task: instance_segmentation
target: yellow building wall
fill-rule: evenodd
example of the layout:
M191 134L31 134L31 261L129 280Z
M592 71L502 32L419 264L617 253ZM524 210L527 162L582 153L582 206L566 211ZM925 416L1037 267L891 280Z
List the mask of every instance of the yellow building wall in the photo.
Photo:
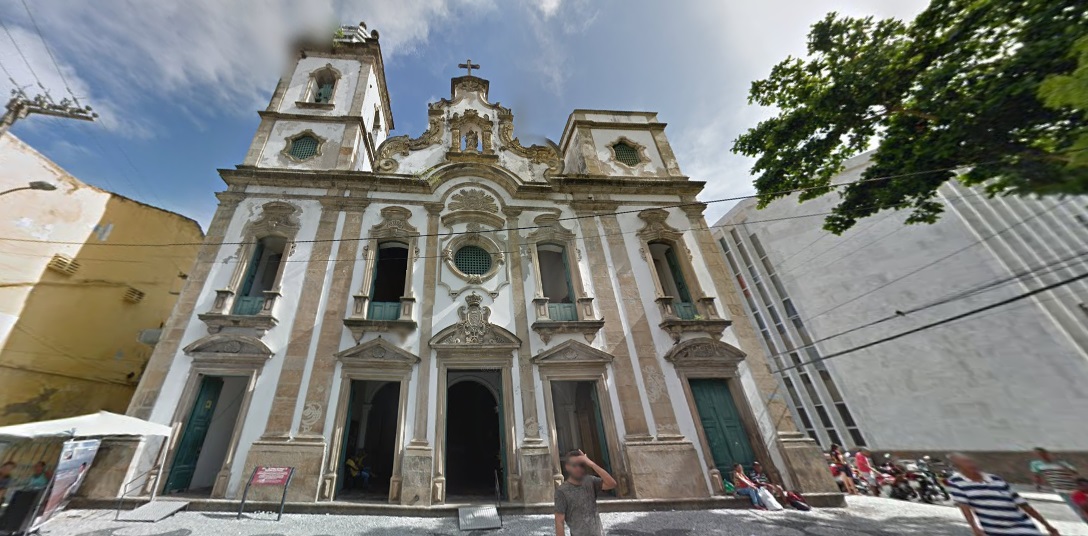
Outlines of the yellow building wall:
M0 363L0 425L66 417L104 410L124 413L153 348L136 340L140 330L159 328L168 318L203 236L198 224L190 219L85 185L9 135L0 138L0 187L12 187L11 168L3 165L15 161L24 167L15 180L48 180L59 185L57 192L24 191L0 197L0 329ZM63 253L77 261L80 268L70 275L45 267L55 253ZM163 247L129 247L112 245L122 243L182 243L190 245ZM136 304L125 298L131 288L144 294ZM27 172L51 174L51 178L27 178ZM15 237L32 242L3 240Z

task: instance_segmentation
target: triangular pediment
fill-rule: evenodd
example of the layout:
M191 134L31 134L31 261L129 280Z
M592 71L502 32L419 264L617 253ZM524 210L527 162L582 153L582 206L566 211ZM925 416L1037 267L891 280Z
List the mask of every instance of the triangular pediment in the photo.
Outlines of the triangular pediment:
M665 359L677 365L711 365L734 366L744 359L746 355L743 351L731 345L715 339L707 338L689 339L677 344L665 355Z
M201 355L262 357L269 358L274 354L259 338L244 335L224 334L215 334L200 339L185 347L183 351L188 355L196 356Z
M599 363L606 364L611 362L615 358L608 353L576 340L568 340L542 352L531 358L532 362L539 365L550 364Z
M477 331L468 331L461 329L463 324L455 324L442 330L431 339L430 346L434 348L488 347L509 348L520 348L520 341L514 334L500 327L489 324Z
M337 358L345 363L358 364L402 364L408 366L414 365L421 360L418 356L400 348L386 340L380 337L345 350L336 354Z

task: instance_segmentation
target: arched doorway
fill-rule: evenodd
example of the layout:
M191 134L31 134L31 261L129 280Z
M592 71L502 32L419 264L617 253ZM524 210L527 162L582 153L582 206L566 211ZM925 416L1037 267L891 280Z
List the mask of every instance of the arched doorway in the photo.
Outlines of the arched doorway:
M346 418L347 425L340 465L340 488L337 498L341 500L384 500L388 497L390 480L393 474L400 398L400 383L387 381L355 380L352 382ZM352 477L356 471L349 468L349 459L370 476L365 479L360 476Z
M449 386L447 395L446 436L446 465L447 499L458 496L494 496L496 471L499 475L499 482L503 481L502 439L500 422L502 417L497 394L482 382L469 378L465 378Z

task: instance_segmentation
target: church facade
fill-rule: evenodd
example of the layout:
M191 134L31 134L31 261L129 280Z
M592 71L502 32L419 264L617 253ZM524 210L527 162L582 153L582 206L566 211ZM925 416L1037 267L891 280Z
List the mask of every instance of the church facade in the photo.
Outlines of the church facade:
M501 494L505 501L531 504L551 501L563 452L581 448L617 477L621 499L686 499L720 495L732 464L760 460L790 485L815 494L835 491L816 445L794 429L722 260L695 197L704 185L683 175L655 113L581 110L571 113L559 142L526 146L514 135L514 112L489 99L489 81L470 74L451 79L451 97L428 105L429 127L417 137L387 135L393 124L377 33L362 25L343 27L331 44L305 46L277 86L242 165L219 172L227 185L198 259L128 412L175 428L167 443L133 446L125 480L149 468L160 491L236 499L256 466L294 466L289 501L371 500L423 507Z

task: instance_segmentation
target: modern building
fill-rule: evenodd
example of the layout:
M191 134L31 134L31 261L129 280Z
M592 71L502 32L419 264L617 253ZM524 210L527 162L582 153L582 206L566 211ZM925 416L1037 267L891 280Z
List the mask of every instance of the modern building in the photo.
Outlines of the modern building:
M723 259L694 199L705 185L682 174L656 113L583 110L572 112L558 144L524 146L514 135L514 112L490 100L489 81L469 74L451 79L451 96L428 105L429 128L417 137L387 137L393 123L377 32L346 26L328 43L305 45L277 86L242 165L219 172L227 185L199 256L128 413L175 427L177 435L162 451L152 443L111 446L136 460L119 483L153 468L161 492L237 498L255 466L294 467L288 501L369 500L422 507L494 497L496 485L507 502L550 503L560 474L560 453L580 447L617 475L620 497L643 499L700 499L723 493L722 476L732 464L765 460L787 483L839 501L815 443L796 431L781 402L764 400L775 387L758 345L747 349L736 334L748 329L738 295L725 276ZM346 460L363 454L373 473L368 490L359 490L346 470Z
M864 220L839 237L822 229L823 220L839 199L834 193L800 204L794 195L757 210L754 198L736 205L712 230L728 263L729 273L759 331L781 391L799 428L825 447L832 443L896 452L902 456L943 455L950 451L971 451L996 470L1023 477L1030 448L1041 445L1088 466L1088 437L1083 432L1083 416L1088 404L1088 284L1083 280L885 343L839 355L858 346L1030 292L1088 272L1088 215L1083 198L1052 199L992 198L954 182L941 187L938 199L946 208L941 220L931 225L905 225L906 212L886 212ZM858 180L869 161L865 155L852 159L834 183Z
M0 313L0 425L74 416L101 410L124 413L151 353L157 330L169 316L204 236L196 221L83 183L7 131L0 135ZM116 246L125 243L189 244L156 248L151 256L147 248Z

